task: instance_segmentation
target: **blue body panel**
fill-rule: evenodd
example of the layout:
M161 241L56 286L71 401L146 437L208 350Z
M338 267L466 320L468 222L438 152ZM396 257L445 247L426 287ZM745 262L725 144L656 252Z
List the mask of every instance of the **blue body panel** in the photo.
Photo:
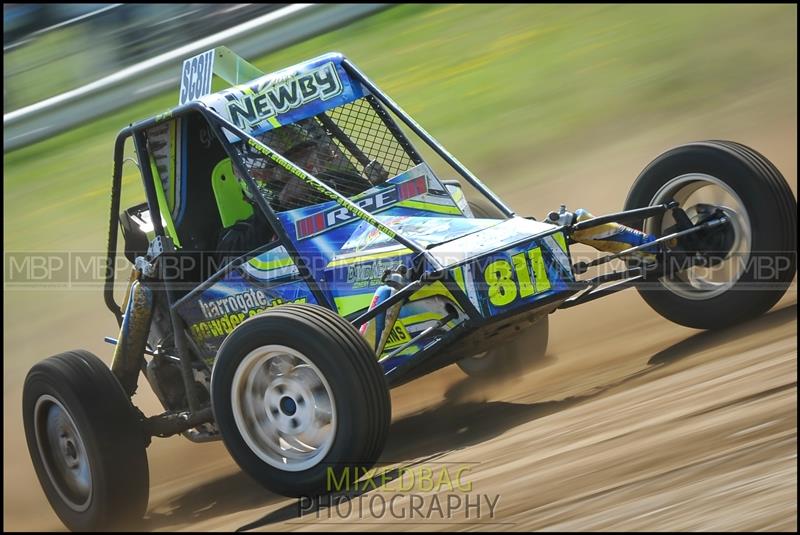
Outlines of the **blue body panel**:
M201 351L205 360L211 363L224 339L235 327L247 319L269 308L288 303L308 303L317 304L313 294L305 281L301 280L295 275L279 280L260 280L250 275L242 268L236 268L223 279L204 291L200 295L178 307L178 312L189 327L189 332L193 340Z
M291 124L356 100L364 96L365 91L361 84L350 77L342 66L343 55L329 53L274 73L268 74L241 85L232 87L199 99L234 125L253 135L258 135L282 125ZM228 139L232 142L238 140L238 136L228 133Z

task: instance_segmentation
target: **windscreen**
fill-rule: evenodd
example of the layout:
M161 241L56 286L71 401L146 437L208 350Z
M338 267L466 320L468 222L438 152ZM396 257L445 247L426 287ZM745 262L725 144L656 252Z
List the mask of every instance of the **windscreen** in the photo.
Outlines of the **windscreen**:
M378 102L370 95L294 123L278 127L256 136L258 140L288 159L345 197L353 197L413 167L421 161L409 144L405 147L402 139L395 137L396 127L381 116L383 112ZM245 143L239 141L236 146L246 168L255 181L262 195L276 212L285 212L332 200Z

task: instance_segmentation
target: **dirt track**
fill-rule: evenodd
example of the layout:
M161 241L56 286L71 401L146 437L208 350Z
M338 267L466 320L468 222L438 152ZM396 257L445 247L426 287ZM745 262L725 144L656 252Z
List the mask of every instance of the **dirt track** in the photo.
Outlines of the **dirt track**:
M797 530L797 390L796 289L795 285L773 311L738 328L715 332L700 332L673 325L651 311L633 290L552 316L550 349L537 370L511 383L485 387L466 379L453 366L393 391L394 423L383 459L395 466L468 466L473 495L499 496L494 517L466 518L462 510L451 518L405 519L359 517L357 508L345 519L325 508L297 519L298 502L267 493L238 470L221 443L194 445L180 438L155 441L149 451L152 483L149 514L140 529L230 530L245 527L262 530L409 529L660 530ZM15 348L19 360L5 366L4 397L4 529L63 529L46 502L32 471L21 431L19 403L23 373L35 359L80 344L108 357L98 338L110 333L110 317L93 323L61 318L61 323L76 326L60 339L33 339L21 324L6 332L6 349ZM508 198L530 200L514 203L517 210L538 215L567 198L572 209L583 205L599 212L619 208L633 175L663 148L687 139L680 125L658 139L630 140L550 169L567 192L546 185L497 188ZM796 192L796 121L766 136L749 136L715 129L692 137L734 137L763 151L784 173ZM96 310L97 295L74 296L82 310ZM30 296L29 309L14 311L22 315L41 306L44 296ZM151 412L156 407L149 392L140 401ZM599 171L589 162L614 162ZM382 492L388 501L394 493Z

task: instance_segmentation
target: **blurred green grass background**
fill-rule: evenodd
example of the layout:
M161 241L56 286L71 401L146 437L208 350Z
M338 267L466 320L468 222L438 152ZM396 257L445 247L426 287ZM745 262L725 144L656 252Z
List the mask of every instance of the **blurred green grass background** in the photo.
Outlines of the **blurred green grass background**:
M6 109L18 109L61 93L81 86L92 80L87 78L90 74L93 62L112 64L107 58L113 51L102 49L91 50L92 43L86 28L79 25L48 32L29 43L15 48L4 54L4 81L11 105L4 103ZM52 61L53 51L58 51L58 61Z
M797 84L797 5L454 5L436 6L397 6L332 32L253 61L263 71L275 70L330 50L342 51L467 165L493 176L481 176L490 186L509 178L522 165L533 166L539 158L566 157L586 140L621 130L657 129L660 119L718 107L767 88L779 113L796 114ZM114 138L124 125L175 106L178 87L160 96L128 107L58 136L4 155L4 250L101 250L105 247ZM126 166L124 206L143 197L134 166Z

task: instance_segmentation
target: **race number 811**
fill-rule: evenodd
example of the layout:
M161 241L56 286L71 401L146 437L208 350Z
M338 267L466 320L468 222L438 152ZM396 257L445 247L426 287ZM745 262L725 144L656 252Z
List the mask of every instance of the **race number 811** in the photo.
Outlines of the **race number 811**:
M488 297L491 304L497 307L509 305L518 298L524 298L550 289L551 285L547 273L540 246L511 256L511 263L506 259L498 259L487 265L484 270L484 279L488 288ZM533 278L531 278L531 268L533 272Z

